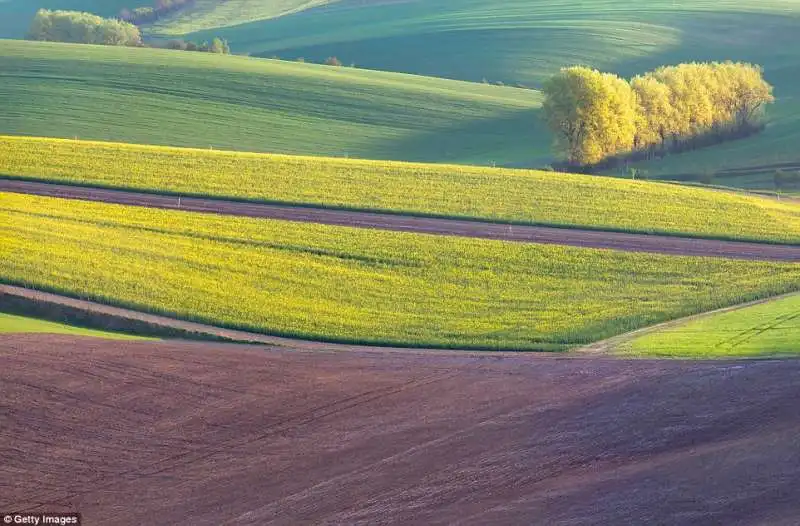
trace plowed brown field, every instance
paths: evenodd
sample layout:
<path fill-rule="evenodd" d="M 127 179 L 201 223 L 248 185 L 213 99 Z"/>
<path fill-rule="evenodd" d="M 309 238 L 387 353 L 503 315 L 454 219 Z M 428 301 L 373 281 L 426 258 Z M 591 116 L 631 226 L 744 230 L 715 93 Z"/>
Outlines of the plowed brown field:
<path fill-rule="evenodd" d="M 315 351 L 187 342 L 124 342 L 37 335 L 10 335 L 0 341 L 0 511 L 81 511 L 86 525 L 357 524 L 687 524 L 797 524 L 800 505 L 800 361 L 699 362 L 649 361 L 444 352 Z"/>

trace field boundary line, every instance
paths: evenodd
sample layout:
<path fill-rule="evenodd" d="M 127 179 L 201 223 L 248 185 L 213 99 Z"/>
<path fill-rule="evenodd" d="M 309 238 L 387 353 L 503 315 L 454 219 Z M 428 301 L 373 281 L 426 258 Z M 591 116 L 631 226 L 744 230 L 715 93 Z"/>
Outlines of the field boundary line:
<path fill-rule="evenodd" d="M 497 223 L 464 219 L 452 219 L 405 215 L 271 204 L 157 194 L 6 179 L 0 177 L 0 191 L 50 197 L 189 212 L 302 222 L 345 227 L 484 239 L 513 242 L 557 245 L 681 256 L 716 257 L 751 260 L 800 262 L 800 245 L 724 240 L 574 228 Z"/>

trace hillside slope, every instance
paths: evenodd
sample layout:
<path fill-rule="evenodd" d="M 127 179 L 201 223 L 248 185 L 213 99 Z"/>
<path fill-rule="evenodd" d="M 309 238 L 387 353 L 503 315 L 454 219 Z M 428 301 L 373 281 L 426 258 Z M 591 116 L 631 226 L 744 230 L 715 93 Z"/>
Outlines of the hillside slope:
<path fill-rule="evenodd" d="M 249 22 L 267 20 L 336 2 L 340 0 L 196 0 L 194 4 L 158 21 L 150 27 L 152 33 L 167 34 L 178 34 L 208 30 L 231 26 Z"/>
<path fill-rule="evenodd" d="M 233 19 L 213 29 L 189 34 L 198 39 L 219 33 L 231 41 L 234 51 L 266 56 L 298 57 L 319 61 L 333 55 L 362 67 L 476 81 L 487 80 L 535 87 L 560 67 L 580 63 L 630 76 L 662 65 L 695 60 L 744 60 L 764 65 L 766 77 L 776 87 L 777 104 L 770 110 L 770 127 L 758 137 L 643 165 L 651 177 L 697 180 L 719 171 L 717 183 L 743 187 L 772 188 L 773 165 L 781 163 L 800 170 L 800 161 L 795 146 L 800 138 L 800 49 L 795 42 L 800 21 L 800 3 L 795 0 L 691 0 L 657 0 L 638 4 L 625 0 L 592 0 L 584 2 L 551 2 L 543 0 L 509 0 L 490 2 L 475 0 L 428 0 L 424 2 L 361 2 L 345 0 L 275 19 L 254 21 L 254 10 L 241 11 L 240 24 Z M 177 35 L 193 27 L 176 19 L 153 30 Z M 540 144 L 550 144 L 548 134 L 538 137 Z"/>
<path fill-rule="evenodd" d="M 535 115 L 541 97 L 534 91 L 387 73 L 249 58 L 163 50 L 88 46 L 7 40 L 0 42 L 0 99 L 9 103 L 0 116 L 0 133 L 67 137 L 207 148 L 410 160 L 468 162 L 482 164 L 544 161 L 548 155 L 548 144 L 536 139 L 541 127 Z"/>

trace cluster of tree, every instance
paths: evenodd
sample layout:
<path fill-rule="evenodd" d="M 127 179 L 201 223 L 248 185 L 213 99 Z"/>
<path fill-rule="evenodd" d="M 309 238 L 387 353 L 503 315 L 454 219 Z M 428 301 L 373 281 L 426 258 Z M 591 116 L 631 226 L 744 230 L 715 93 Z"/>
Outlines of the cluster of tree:
<path fill-rule="evenodd" d="M 762 69 L 752 64 L 726 62 L 716 63 L 694 63 L 663 67 L 628 81 L 617 76 L 584 67 L 567 67 L 545 83 L 543 114 L 556 139 L 559 149 L 565 153 L 568 165 L 586 167 L 625 157 L 650 158 L 749 135 L 763 128 L 760 118 L 765 106 L 773 101 L 772 88 L 764 79 Z"/>
<path fill-rule="evenodd" d="M 89 13 L 81 12 L 40 9 L 36 14 L 33 20 L 27 38 L 34 40 L 96 44 L 126 46 L 139 46 L 142 42 L 140 31 L 135 25 L 116 19 L 106 19 Z"/>
<path fill-rule="evenodd" d="M 216 37 L 211 42 L 205 41 L 201 43 L 177 39 L 167 41 L 164 47 L 168 49 L 173 49 L 177 50 L 190 51 L 206 52 L 222 54 L 230 54 L 231 52 L 229 44 L 227 40 Z"/>
<path fill-rule="evenodd" d="M 139 7 L 131 10 L 127 8 L 122 9 L 119 16 L 123 20 L 138 25 L 153 22 L 171 13 L 186 7 L 192 6 L 196 0 L 156 0 L 153 6 Z"/>

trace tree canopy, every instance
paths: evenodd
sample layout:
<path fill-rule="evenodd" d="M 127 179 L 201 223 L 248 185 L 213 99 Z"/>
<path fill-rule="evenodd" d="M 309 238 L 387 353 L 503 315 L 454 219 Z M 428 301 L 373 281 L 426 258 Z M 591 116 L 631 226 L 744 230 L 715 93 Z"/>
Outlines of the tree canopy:
<path fill-rule="evenodd" d="M 667 153 L 708 137 L 719 141 L 744 135 L 758 129 L 763 108 L 773 101 L 772 88 L 764 79 L 762 69 L 752 64 L 728 62 L 694 63 L 667 66 L 634 78 L 629 82 L 617 76 L 585 67 L 564 68 L 544 85 L 544 118 L 555 135 L 557 148 L 564 153 L 569 164 L 579 166 L 596 164 L 604 160 L 637 152 Z"/>
<path fill-rule="evenodd" d="M 136 46 L 141 45 L 142 41 L 140 31 L 135 25 L 116 19 L 106 19 L 90 13 L 71 11 L 53 11 L 41 8 L 36 14 L 33 20 L 27 38 L 36 40 L 111 45 Z"/>

